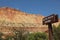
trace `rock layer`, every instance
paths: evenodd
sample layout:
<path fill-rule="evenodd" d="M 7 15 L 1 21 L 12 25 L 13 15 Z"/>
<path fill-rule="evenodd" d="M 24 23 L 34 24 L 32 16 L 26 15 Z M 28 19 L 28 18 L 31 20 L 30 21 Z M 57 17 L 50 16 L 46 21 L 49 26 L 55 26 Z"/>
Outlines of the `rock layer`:
<path fill-rule="evenodd" d="M 23 12 L 19 10 L 17 10 L 13 8 L 6 7 L 2 7 L 1 9 L 0 7 L 0 30 L 1 30 L 4 32 L 8 31 L 6 32 L 13 30 L 10 28 L 17 28 L 15 27 L 19 28 L 22 27 L 22 28 L 27 30 L 31 32 L 31 31 L 34 32 L 43 32 L 41 31 L 46 32 L 44 31 L 48 30 L 47 25 L 42 25 L 42 19 L 45 17 L 41 15 L 30 14 Z M 60 22 L 59 20 L 59 22 L 54 25 L 58 25 Z M 3 30 L 4 28 L 6 31 Z M 6 29 L 6 28 L 7 28 L 8 29 Z"/>

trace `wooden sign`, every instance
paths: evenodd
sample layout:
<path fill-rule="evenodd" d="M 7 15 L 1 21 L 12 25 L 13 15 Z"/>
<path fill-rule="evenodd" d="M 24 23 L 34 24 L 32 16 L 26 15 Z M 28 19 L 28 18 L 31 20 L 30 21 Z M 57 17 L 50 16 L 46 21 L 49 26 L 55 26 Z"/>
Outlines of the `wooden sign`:
<path fill-rule="evenodd" d="M 44 18 L 43 19 L 43 26 L 44 24 L 53 23 L 58 22 L 58 15 L 57 14 L 53 14 Z"/>
<path fill-rule="evenodd" d="M 43 26 L 44 24 L 48 25 L 49 35 L 49 40 L 54 40 L 52 28 L 52 23 L 54 23 L 58 22 L 58 15 L 57 14 L 53 14 L 44 18 L 43 19 Z"/>

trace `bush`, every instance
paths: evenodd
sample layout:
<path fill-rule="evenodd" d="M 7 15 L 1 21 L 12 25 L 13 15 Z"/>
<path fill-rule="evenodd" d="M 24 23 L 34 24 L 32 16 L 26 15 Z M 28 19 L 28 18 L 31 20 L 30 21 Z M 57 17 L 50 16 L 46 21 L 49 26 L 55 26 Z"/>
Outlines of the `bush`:
<path fill-rule="evenodd" d="M 28 35 L 28 32 L 25 30 L 14 30 L 15 35 L 14 39 L 17 40 L 26 40 Z"/>
<path fill-rule="evenodd" d="M 59 27 L 53 26 L 53 30 L 54 38 L 56 40 L 60 40 L 60 24 L 57 26 Z"/>
<path fill-rule="evenodd" d="M 4 33 L 0 32 L 0 40 L 3 40 L 2 36 L 3 34 Z"/>
<path fill-rule="evenodd" d="M 33 33 L 29 34 L 28 39 L 29 40 L 48 40 L 48 38 L 46 34 L 47 33 L 43 33 L 37 32 L 38 33 Z"/>
<path fill-rule="evenodd" d="M 25 30 L 14 30 L 15 35 L 13 36 L 7 36 L 5 40 L 47 40 L 48 38 L 46 34 L 47 33 L 39 33 L 41 32 L 34 33 L 30 33 Z M 0 40 L 4 40 L 1 38 L 2 34 L 3 33 L 0 33 Z"/>
<path fill-rule="evenodd" d="M 34 33 L 32 33 L 28 35 L 27 40 L 34 40 L 35 38 L 34 37 Z"/>
<path fill-rule="evenodd" d="M 46 33 L 41 33 L 39 32 L 35 34 L 35 40 L 47 40 L 47 36 Z"/>

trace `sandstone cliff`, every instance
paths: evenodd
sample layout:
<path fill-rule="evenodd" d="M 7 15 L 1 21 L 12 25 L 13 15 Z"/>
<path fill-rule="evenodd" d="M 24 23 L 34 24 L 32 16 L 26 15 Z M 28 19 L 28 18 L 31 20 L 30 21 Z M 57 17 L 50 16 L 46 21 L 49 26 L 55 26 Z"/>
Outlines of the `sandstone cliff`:
<path fill-rule="evenodd" d="M 11 31 L 13 28 L 14 27 L 19 27 L 17 28 L 21 27 L 29 31 L 39 32 L 39 31 L 43 32 L 41 31 L 45 32 L 47 29 L 48 31 L 47 26 L 48 25 L 42 25 L 42 19 L 45 17 L 41 15 L 30 14 L 17 10 L 13 8 L 3 7 L 1 8 L 0 9 L 0 30 L 5 32 L 7 31 Z M 60 22 L 59 20 L 59 22 L 54 25 L 58 25 Z M 5 30 L 3 30 L 3 29 L 4 29 Z"/>

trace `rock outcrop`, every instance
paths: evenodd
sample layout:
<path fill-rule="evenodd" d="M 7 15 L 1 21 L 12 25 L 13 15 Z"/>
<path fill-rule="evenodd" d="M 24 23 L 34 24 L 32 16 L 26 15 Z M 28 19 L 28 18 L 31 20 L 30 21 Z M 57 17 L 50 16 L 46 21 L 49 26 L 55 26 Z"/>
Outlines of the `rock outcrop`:
<path fill-rule="evenodd" d="M 11 30 L 13 30 L 13 28 L 17 29 L 21 27 L 24 29 L 25 29 L 31 32 L 46 32 L 44 31 L 48 30 L 47 25 L 43 25 L 42 23 L 42 19 L 45 17 L 41 15 L 30 14 L 17 10 L 13 8 L 6 7 L 2 7 L 1 9 L 0 7 L 0 31 L 3 32 L 11 31 L 12 32 Z M 57 23 L 56 24 L 57 26 L 60 22 L 59 22 Z"/>

